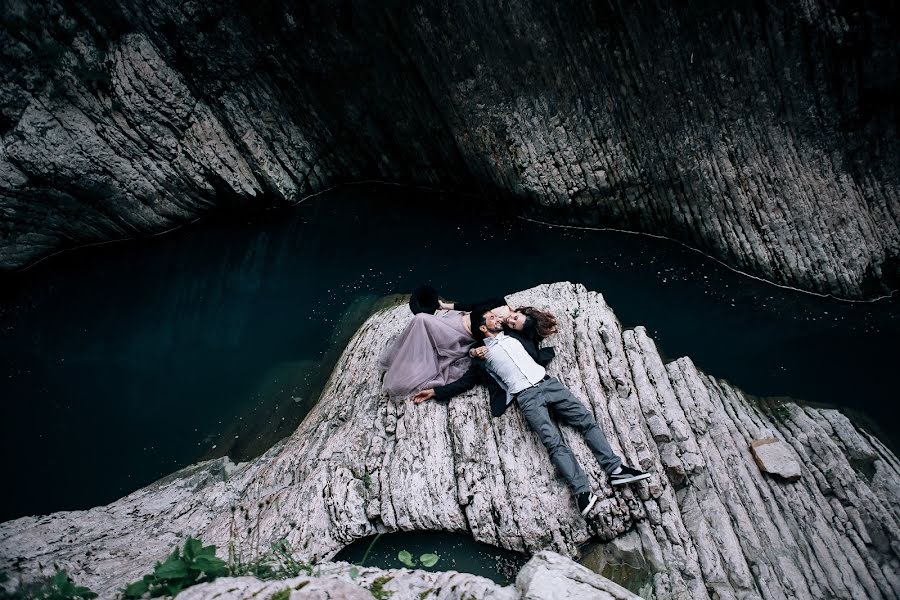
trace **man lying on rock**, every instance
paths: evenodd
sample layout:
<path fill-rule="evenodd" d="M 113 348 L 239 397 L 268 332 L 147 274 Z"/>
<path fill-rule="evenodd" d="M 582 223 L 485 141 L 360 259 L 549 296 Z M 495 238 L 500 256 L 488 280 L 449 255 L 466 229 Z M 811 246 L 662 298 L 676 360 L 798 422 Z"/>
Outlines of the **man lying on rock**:
<path fill-rule="evenodd" d="M 473 348 L 472 355 L 485 360 L 475 360 L 467 372 L 459 379 L 446 385 L 420 391 L 412 397 L 415 402 L 420 403 L 433 398 L 438 401 L 447 401 L 481 383 L 488 385 L 491 399 L 491 412 L 494 417 L 501 416 L 514 399 L 532 430 L 536 432 L 549 453 L 551 461 L 573 490 L 582 516 L 586 516 L 599 498 L 591 492 L 587 476 L 550 416 L 551 410 L 559 421 L 569 425 L 580 431 L 600 464 L 609 476 L 611 485 L 616 486 L 648 478 L 650 474 L 628 466 L 613 452 L 605 436 L 591 414 L 577 398 L 554 377 L 547 376 L 545 368 L 554 355 L 551 348 L 539 348 L 535 339 L 520 335 L 516 330 L 504 331 L 503 320 L 492 311 L 486 311 L 478 317 L 472 313 L 472 328 L 475 338 L 484 340 L 485 348 Z"/>

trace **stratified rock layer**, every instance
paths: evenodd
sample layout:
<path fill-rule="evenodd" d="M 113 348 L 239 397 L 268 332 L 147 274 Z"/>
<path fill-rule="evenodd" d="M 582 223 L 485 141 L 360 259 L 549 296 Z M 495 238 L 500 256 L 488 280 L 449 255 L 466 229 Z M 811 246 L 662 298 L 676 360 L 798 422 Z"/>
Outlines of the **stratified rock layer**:
<path fill-rule="evenodd" d="M 509 302 L 544 307 L 559 316 L 562 331 L 551 339 L 558 353 L 549 370 L 591 407 L 614 448 L 628 461 L 653 473 L 651 480 L 614 492 L 580 436 L 567 428 L 563 433 L 602 498 L 587 523 L 579 516 L 570 493 L 555 473 L 545 451 L 514 407 L 501 418 L 490 419 L 486 392 L 479 388 L 446 404 L 391 400 L 380 394 L 376 358 L 412 317 L 405 306 L 384 310 L 370 318 L 351 340 L 315 407 L 294 434 L 255 460 L 235 466 L 225 458 L 189 467 L 109 505 L 88 510 L 17 519 L 0 525 L 0 570 L 23 569 L 27 574 L 54 563 L 64 567 L 81 583 L 105 592 L 139 577 L 188 533 L 221 547 L 262 547 L 283 537 L 306 558 L 327 559 L 351 541 L 384 530 L 443 530 L 468 532 L 478 540 L 525 552 L 549 549 L 574 557 L 580 544 L 594 538 L 614 544 L 627 531 L 620 554 L 641 557 L 659 598 L 896 598 L 900 592 L 900 463 L 879 441 L 854 426 L 840 412 L 785 404 L 770 415 L 732 386 L 699 372 L 687 357 L 665 364 L 644 328 L 623 329 L 601 295 L 566 282 L 514 294 Z M 760 472 L 749 448 L 750 441 L 768 437 L 785 441 L 801 462 L 802 478 L 790 484 Z"/>
<path fill-rule="evenodd" d="M 900 283 L 900 171 L 896 91 L 900 77 L 900 47 L 895 40 L 900 11 L 890 3 L 859 3 L 840 0 L 662 5 L 641 0 L 627 3 L 537 2 L 383 5 L 379 3 L 175 2 L 171 0 L 71 2 L 8 0 L 0 10 L 0 268 L 16 268 L 63 247 L 158 232 L 215 210 L 291 201 L 341 182 L 375 179 L 433 185 L 513 198 L 523 208 L 543 206 L 542 217 L 564 222 L 613 227 L 670 236 L 739 268 L 777 282 L 846 297 L 876 296 Z"/>
<path fill-rule="evenodd" d="M 382 591 L 382 596 L 397 600 L 606 600 L 639 600 L 638 596 L 560 555 L 546 551 L 537 554 L 522 568 L 514 586 L 500 586 L 485 578 L 453 572 L 429 572 L 400 569 L 386 571 L 372 568 L 359 568 L 356 579 L 349 576 L 350 565 L 346 563 L 324 563 L 316 568 L 316 576 L 303 576 L 287 580 L 263 582 L 251 577 L 237 578 L 225 578 L 190 588 L 177 596 L 177 600 L 201 600 L 209 598 L 220 600 L 242 600 L 248 598 L 270 598 L 274 593 L 288 591 L 291 599 L 338 599 L 345 600 L 374 598 L 373 589 Z"/>

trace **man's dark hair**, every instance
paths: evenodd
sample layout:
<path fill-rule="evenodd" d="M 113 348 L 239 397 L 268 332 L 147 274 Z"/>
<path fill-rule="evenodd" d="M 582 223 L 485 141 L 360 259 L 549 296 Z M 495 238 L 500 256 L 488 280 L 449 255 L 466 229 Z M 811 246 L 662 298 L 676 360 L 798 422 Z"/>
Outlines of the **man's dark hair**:
<path fill-rule="evenodd" d="M 481 330 L 481 326 L 486 326 L 486 320 L 485 315 L 491 310 L 480 310 L 477 312 L 472 312 L 470 316 L 472 333 L 476 341 L 482 341 L 485 337 L 485 333 Z M 477 313 L 480 316 L 476 316 Z"/>

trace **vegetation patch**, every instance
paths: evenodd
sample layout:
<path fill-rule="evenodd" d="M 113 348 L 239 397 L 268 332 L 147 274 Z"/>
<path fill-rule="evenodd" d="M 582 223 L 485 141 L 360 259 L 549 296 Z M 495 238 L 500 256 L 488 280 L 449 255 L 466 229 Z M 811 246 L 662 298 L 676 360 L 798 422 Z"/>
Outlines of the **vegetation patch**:
<path fill-rule="evenodd" d="M 220 576 L 230 575 L 228 565 L 221 559 L 215 556 L 215 545 L 203 546 L 201 541 L 189 536 L 181 553 L 177 547 L 165 561 L 156 563 L 153 572 L 146 575 L 141 579 L 130 584 L 123 590 L 123 597 L 127 600 L 138 599 L 149 593 L 150 597 L 175 596 L 182 590 L 193 585 L 211 581 Z"/>
<path fill-rule="evenodd" d="M 65 570 L 56 570 L 55 575 L 22 585 L 13 592 L 7 592 L 3 586 L 8 580 L 8 575 L 0 572 L 0 600 L 89 600 L 97 597 L 97 594 L 86 587 L 76 585 L 70 578 Z"/>
<path fill-rule="evenodd" d="M 385 589 L 383 587 L 393 579 L 389 576 L 381 576 L 374 580 L 372 584 L 369 588 L 370 593 L 378 600 L 388 600 L 392 595 L 394 593 Z"/>
<path fill-rule="evenodd" d="M 271 595 L 269 600 L 288 600 L 292 590 L 288 587 L 283 589 L 276 592 Z"/>

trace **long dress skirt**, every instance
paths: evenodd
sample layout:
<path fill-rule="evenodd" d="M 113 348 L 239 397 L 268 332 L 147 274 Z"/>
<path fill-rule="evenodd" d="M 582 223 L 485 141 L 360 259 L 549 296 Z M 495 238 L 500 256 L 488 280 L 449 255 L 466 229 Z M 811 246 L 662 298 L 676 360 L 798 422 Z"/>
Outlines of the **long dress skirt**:
<path fill-rule="evenodd" d="M 461 377 L 468 369 L 471 363 L 467 352 L 476 342 L 463 325 L 463 311 L 440 311 L 437 315 L 422 313 L 416 315 L 395 341 L 386 348 L 379 360 L 379 368 L 385 372 L 382 390 L 393 396 L 405 396 L 417 391 L 447 384 Z"/>

